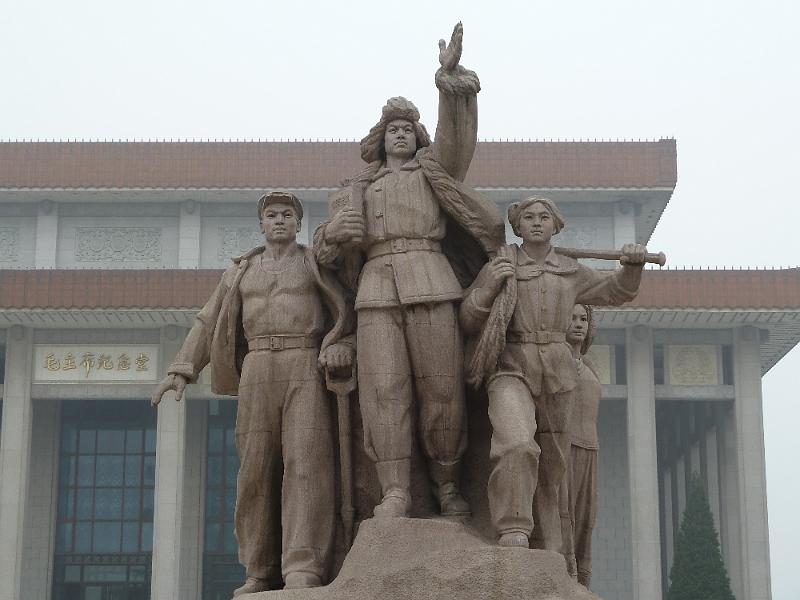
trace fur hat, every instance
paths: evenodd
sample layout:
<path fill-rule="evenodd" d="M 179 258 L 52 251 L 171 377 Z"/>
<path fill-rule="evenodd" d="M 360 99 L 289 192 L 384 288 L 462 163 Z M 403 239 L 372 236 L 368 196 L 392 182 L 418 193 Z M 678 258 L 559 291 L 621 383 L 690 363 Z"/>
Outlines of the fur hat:
<path fill-rule="evenodd" d="M 390 98 L 382 110 L 381 119 L 360 142 L 360 151 L 362 159 L 369 163 L 385 159 L 385 151 L 384 138 L 387 125 L 392 121 L 402 119 L 412 123 L 414 130 L 418 149 L 429 146 L 432 142 L 425 127 L 419 122 L 420 116 L 418 109 L 412 102 L 402 96 Z"/>

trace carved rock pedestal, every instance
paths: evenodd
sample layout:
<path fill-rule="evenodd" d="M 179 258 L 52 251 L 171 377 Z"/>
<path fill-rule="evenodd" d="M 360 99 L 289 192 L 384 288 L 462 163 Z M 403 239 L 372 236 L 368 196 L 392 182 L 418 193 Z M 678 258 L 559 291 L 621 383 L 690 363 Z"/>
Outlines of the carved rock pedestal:
<path fill-rule="evenodd" d="M 563 557 L 553 552 L 515 548 L 502 548 L 488 543 L 469 527 L 459 522 L 440 519 L 370 519 L 361 523 L 355 542 L 335 580 L 326 587 L 266 592 L 241 596 L 236 600 L 491 600 L 600 600 L 596 596 L 568 578 Z"/>

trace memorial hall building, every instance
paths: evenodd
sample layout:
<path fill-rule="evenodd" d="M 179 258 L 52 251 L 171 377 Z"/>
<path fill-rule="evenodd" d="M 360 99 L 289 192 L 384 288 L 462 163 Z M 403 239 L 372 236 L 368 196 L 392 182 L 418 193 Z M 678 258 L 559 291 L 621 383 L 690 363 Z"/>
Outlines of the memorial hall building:
<path fill-rule="evenodd" d="M 356 142 L 35 142 L 2 142 L 0 150 L 0 600 L 225 600 L 244 579 L 232 530 L 238 460 L 234 446 L 235 398 L 212 394 L 208 369 L 178 404 L 168 395 L 156 411 L 148 405 L 150 396 L 231 258 L 263 243 L 255 208 L 259 195 L 272 189 L 291 189 L 306 205 L 300 238 L 305 243 L 328 212 L 328 194 L 363 168 Z M 599 329 L 591 356 L 604 385 L 599 420 L 599 504 L 594 539 L 593 591 L 606 600 L 659 600 L 664 596 L 689 477 L 697 471 L 705 482 L 734 594 L 738 600 L 770 600 L 770 586 L 761 379 L 800 339 L 800 270 L 694 270 L 646 269 L 638 298 L 628 306 L 598 309 Z M 537 194 L 556 200 L 568 224 L 554 242 L 560 246 L 606 249 L 632 242 L 647 244 L 669 203 L 677 181 L 676 142 L 667 139 L 651 142 L 479 142 L 467 182 L 496 202 L 503 215 L 509 203 Z M 594 267 L 615 268 L 614 262 L 591 262 Z"/>

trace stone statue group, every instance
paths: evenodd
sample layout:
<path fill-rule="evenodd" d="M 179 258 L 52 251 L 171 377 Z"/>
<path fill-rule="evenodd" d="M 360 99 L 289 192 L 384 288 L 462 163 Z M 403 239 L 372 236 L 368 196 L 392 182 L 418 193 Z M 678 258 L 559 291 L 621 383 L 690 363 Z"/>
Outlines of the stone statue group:
<path fill-rule="evenodd" d="M 346 452 L 337 486 L 335 425 L 325 384 L 356 373 L 365 453 L 374 464 L 382 498 L 374 510 L 375 519 L 403 518 L 411 514 L 412 445 L 416 441 L 426 461 L 433 495 L 443 517 L 466 518 L 471 510 L 460 488 L 462 460 L 467 446 L 465 383 L 488 395 L 491 472 L 485 492 L 498 545 L 551 550 L 564 554 L 570 574 L 588 587 L 591 570 L 591 538 L 595 509 L 598 447 L 596 425 L 601 386 L 585 356 L 594 326 L 591 305 L 617 305 L 635 298 L 647 257 L 645 247 L 627 243 L 618 254 L 622 267 L 615 271 L 593 271 L 550 243 L 566 222 L 552 200 L 535 196 L 510 205 L 507 217 L 522 246 L 505 243 L 505 225 L 494 204 L 463 183 L 476 146 L 478 76 L 460 65 L 463 30 L 458 23 L 448 44 L 441 40 L 436 84 L 439 91 L 439 120 L 433 142 L 412 103 L 401 97 L 391 98 L 360 147 L 366 167 L 331 196 L 331 216 L 316 229 L 310 249 L 296 242 L 304 207 L 292 193 L 276 191 L 261 196 L 257 211 L 266 243 L 235 259 L 197 318 L 152 402 L 158 404 L 167 390 L 174 390 L 178 400 L 207 364 L 212 364 L 214 392 L 239 396 L 235 443 L 242 464 L 238 475 L 235 532 L 247 579 L 234 595 L 273 589 L 313 587 L 327 583 L 336 528 L 336 505 L 342 505 L 343 518 L 352 504 L 336 498 L 336 488 L 351 494 Z M 348 444 L 341 429 L 350 425 L 339 419 L 339 444 Z M 352 509 L 344 529 L 352 529 Z"/>

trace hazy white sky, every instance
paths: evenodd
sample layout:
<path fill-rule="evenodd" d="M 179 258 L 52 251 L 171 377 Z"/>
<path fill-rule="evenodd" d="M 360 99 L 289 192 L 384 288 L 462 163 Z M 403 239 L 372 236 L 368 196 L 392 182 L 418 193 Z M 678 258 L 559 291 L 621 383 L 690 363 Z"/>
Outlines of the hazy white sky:
<path fill-rule="evenodd" d="M 0 0 L 0 139 L 358 139 L 365 134 L 388 96 L 405 95 L 414 101 L 431 128 L 435 123 L 437 44 L 460 18 L 466 26 L 462 64 L 477 71 L 482 81 L 479 136 L 483 139 L 678 139 L 678 186 L 649 246 L 666 252 L 672 265 L 784 266 L 800 264 L 796 175 L 800 161 L 800 34 L 800 4 L 789 0 L 652 2 L 642 0 L 485 2 L 326 2 L 95 0 Z M 797 600 L 795 548 L 800 532 L 798 467 L 790 457 L 800 456 L 799 415 L 795 379 L 800 370 L 800 351 L 796 348 L 764 378 L 765 427 L 774 599 Z"/>

